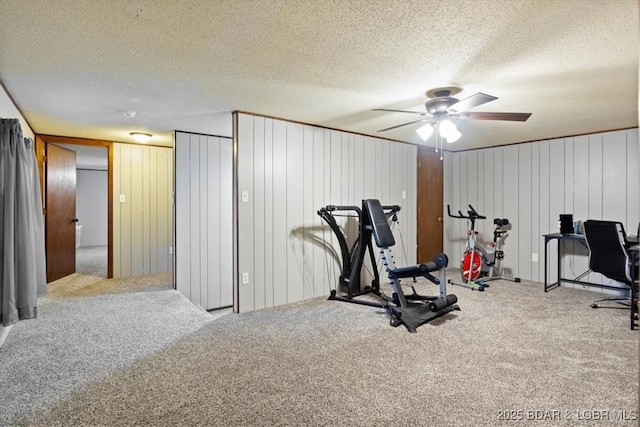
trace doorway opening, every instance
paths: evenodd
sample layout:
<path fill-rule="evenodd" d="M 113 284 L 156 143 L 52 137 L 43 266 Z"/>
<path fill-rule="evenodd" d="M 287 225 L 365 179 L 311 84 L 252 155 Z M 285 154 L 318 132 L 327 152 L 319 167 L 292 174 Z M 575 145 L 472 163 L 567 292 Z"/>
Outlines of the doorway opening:
<path fill-rule="evenodd" d="M 77 272 L 82 274 L 105 278 L 113 278 L 113 255 L 112 204 L 113 182 L 112 169 L 113 147 L 111 142 L 69 137 L 38 135 L 36 138 L 38 163 L 40 168 L 46 219 L 47 259 L 47 283 Z M 61 176 L 67 177 L 64 183 L 68 201 L 63 203 L 53 201 L 59 199 L 58 190 L 52 182 Z M 61 165 L 53 159 L 53 154 L 62 149 L 76 158 Z M 56 272 L 52 272 L 54 266 L 59 267 L 59 263 L 65 265 Z M 67 209 L 60 217 L 58 211 Z M 60 172 L 64 168 L 73 170 Z M 67 242 L 63 245 L 58 245 L 62 241 Z"/>
<path fill-rule="evenodd" d="M 75 237 L 76 259 L 76 273 L 98 277 L 108 278 L 108 149 L 100 147 L 66 144 L 55 144 L 76 152 L 76 214 Z"/>

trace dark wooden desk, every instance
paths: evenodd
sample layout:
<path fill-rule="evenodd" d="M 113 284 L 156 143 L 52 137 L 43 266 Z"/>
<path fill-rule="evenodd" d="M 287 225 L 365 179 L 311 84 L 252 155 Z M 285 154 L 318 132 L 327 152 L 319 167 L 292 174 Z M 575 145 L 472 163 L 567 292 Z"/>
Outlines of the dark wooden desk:
<path fill-rule="evenodd" d="M 566 282 L 596 287 L 620 290 L 621 288 L 595 283 L 585 281 L 581 280 L 592 270 L 587 271 L 572 279 L 561 277 L 561 241 L 574 241 L 582 243 L 587 248 L 586 240 L 583 234 L 567 234 L 553 233 L 543 235 L 544 239 L 545 272 L 544 281 L 544 290 L 545 292 L 561 285 L 561 282 Z M 548 243 L 553 240 L 558 240 L 557 261 L 557 281 L 551 284 L 548 283 Z M 634 237 L 628 237 L 628 241 L 630 245 L 629 252 L 633 258 L 634 264 L 637 260 L 638 256 L 638 236 Z"/>

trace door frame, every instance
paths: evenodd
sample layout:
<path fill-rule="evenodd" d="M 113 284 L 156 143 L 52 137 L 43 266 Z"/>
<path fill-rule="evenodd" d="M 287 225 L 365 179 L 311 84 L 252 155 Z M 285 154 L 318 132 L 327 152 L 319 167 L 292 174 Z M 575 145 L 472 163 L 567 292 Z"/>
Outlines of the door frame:
<path fill-rule="evenodd" d="M 113 153 L 114 151 L 113 142 L 107 141 L 81 138 L 47 135 L 42 135 L 36 134 L 36 156 L 40 180 L 42 201 L 44 207 L 46 201 L 45 170 L 46 143 L 63 144 L 68 144 L 90 146 L 101 148 L 107 148 L 108 152 L 108 162 L 107 171 L 108 175 L 107 186 L 107 238 L 108 242 L 107 278 L 113 278 L 113 177 L 113 168 L 114 164 Z"/>

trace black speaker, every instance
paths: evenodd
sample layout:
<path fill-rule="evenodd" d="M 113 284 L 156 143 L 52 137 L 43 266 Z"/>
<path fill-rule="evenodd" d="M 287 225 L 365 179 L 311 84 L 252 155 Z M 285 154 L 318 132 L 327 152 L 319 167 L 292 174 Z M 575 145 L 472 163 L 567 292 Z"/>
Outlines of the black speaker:
<path fill-rule="evenodd" d="M 560 229 L 560 233 L 563 234 L 570 234 L 574 233 L 573 220 L 573 215 L 571 214 L 560 214 L 559 217 Z"/>

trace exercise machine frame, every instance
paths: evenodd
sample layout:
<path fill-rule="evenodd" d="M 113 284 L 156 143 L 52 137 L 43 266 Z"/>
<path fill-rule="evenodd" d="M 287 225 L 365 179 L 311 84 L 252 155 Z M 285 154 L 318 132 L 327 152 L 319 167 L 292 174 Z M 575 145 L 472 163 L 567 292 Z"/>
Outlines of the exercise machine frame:
<path fill-rule="evenodd" d="M 401 210 L 399 205 L 383 206 L 375 199 L 362 200 L 362 207 L 328 205 L 318 210 L 318 214 L 329 226 L 338 240 L 341 258 L 341 271 L 338 286 L 330 292 L 329 299 L 381 308 L 385 309 L 390 318 L 390 324 L 395 327 L 404 324 L 409 332 L 416 332 L 417 327 L 454 310 L 460 310 L 457 304 L 457 297 L 452 294 L 447 295 L 445 270 L 449 259 L 442 253 L 437 255 L 432 261 L 413 266 L 396 268 L 390 248 L 396 243 L 388 220 L 397 221 L 397 213 Z M 412 278 L 414 282 L 417 277 L 423 277 L 440 287 L 438 296 L 427 296 L 418 294 L 412 284 L 412 294 L 405 294 L 402 289 L 401 279 Z M 352 212 L 358 219 L 358 235 L 353 244 L 349 247 L 346 236 L 337 222 L 335 212 Z M 390 280 L 392 295 L 386 295 L 380 288 L 380 278 L 374 253 L 372 239 L 376 242 L 384 266 Z M 373 272 L 372 284 L 362 287 L 361 275 L 367 251 L 368 251 Z M 374 295 L 378 300 L 359 298 L 368 294 Z M 438 277 L 431 275 L 433 271 L 438 271 Z M 339 293 L 343 288 L 346 293 Z"/>

